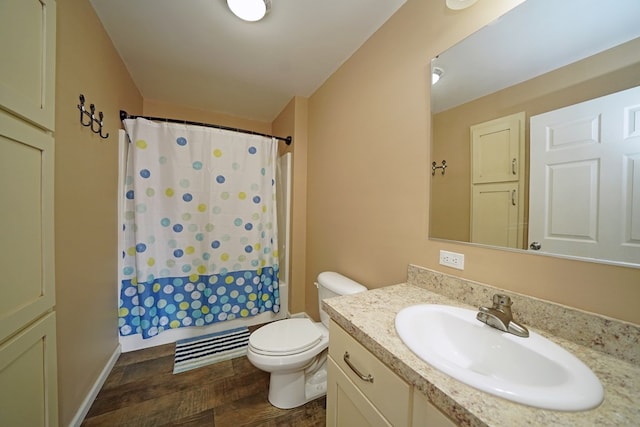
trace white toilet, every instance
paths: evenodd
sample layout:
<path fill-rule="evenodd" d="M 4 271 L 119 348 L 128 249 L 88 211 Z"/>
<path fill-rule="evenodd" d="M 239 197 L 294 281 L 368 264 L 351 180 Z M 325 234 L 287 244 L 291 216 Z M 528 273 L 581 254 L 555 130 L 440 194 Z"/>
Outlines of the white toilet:
<path fill-rule="evenodd" d="M 366 291 L 366 287 L 346 277 L 334 272 L 324 272 L 319 274 L 317 280 L 321 322 L 314 322 L 307 318 L 294 318 L 277 321 L 259 328 L 250 335 L 247 353 L 248 360 L 259 369 L 270 373 L 269 402 L 276 407 L 286 409 L 297 407 L 326 394 L 326 361 L 329 338 L 329 316 L 322 310 L 321 301 L 334 296 L 353 294 Z"/>

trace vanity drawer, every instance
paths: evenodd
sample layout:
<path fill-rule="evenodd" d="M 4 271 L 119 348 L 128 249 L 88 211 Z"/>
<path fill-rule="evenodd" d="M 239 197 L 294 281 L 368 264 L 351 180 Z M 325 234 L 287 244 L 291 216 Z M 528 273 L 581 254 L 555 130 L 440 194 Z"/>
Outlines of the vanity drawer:
<path fill-rule="evenodd" d="M 330 322 L 330 333 L 329 354 L 338 366 L 393 426 L 404 426 L 408 425 L 411 406 L 411 387 L 333 321 Z M 372 381 L 362 379 L 360 375 L 365 377 L 370 376 Z"/>

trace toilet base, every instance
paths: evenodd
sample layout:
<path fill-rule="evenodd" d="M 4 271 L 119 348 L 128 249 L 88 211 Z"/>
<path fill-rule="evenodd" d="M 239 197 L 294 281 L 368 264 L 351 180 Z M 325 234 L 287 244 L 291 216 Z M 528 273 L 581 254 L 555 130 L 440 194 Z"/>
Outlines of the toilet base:
<path fill-rule="evenodd" d="M 326 378 L 326 363 L 313 373 L 305 373 L 305 370 L 291 373 L 271 373 L 268 400 L 274 406 L 281 409 L 291 409 L 305 404 L 326 394 L 327 385 Z"/>

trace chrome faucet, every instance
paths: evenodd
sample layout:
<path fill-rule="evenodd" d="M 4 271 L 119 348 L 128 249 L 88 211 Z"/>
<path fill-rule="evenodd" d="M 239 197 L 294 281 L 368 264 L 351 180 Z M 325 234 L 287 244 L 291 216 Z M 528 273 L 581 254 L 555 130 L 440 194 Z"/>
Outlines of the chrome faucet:
<path fill-rule="evenodd" d="M 499 330 L 513 334 L 520 337 L 528 337 L 529 335 L 527 328 L 514 321 L 512 316 L 511 307 L 512 303 L 509 296 L 501 294 L 495 294 L 493 297 L 493 305 L 491 308 L 485 307 L 480 307 L 476 317 L 480 321 Z"/>

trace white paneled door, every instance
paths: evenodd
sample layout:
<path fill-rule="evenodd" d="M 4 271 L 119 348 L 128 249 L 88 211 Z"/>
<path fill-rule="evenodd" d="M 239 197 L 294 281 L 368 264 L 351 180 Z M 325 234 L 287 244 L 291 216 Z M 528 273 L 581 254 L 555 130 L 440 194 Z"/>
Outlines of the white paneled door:
<path fill-rule="evenodd" d="M 535 116 L 531 118 L 530 183 L 530 196 L 529 241 L 531 245 L 539 244 L 541 252 L 560 253 L 566 255 L 635 263 L 640 262 L 640 86 Z"/>

